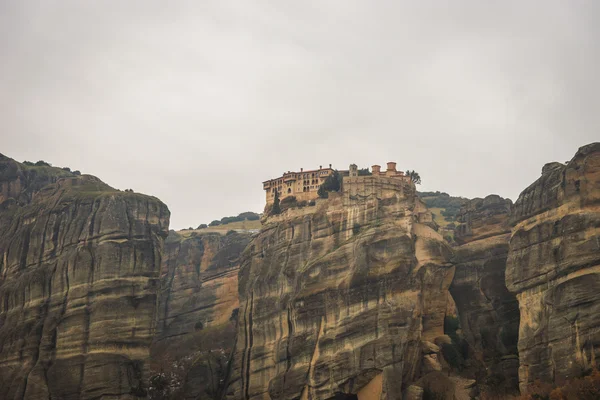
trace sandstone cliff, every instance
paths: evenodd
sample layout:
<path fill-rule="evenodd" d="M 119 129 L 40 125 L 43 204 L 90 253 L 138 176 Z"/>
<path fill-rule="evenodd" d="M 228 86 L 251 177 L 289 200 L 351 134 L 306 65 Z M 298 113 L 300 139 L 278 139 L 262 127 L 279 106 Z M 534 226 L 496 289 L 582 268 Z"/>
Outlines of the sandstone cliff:
<path fill-rule="evenodd" d="M 517 340 L 519 321 L 519 312 L 517 300 L 505 287 L 505 273 L 510 231 L 509 217 L 512 205 L 511 201 L 492 194 L 484 199 L 473 199 L 463 206 L 457 216 L 460 225 L 456 229 L 454 238 L 458 245 L 455 249 L 454 261 L 456 272 L 450 290 L 457 306 L 462 334 L 469 345 L 469 360 L 480 378 L 480 382 L 491 384 L 494 392 L 516 392 L 518 388 L 518 369 Z"/>
<path fill-rule="evenodd" d="M 0 160 L 0 354 L 0 399 L 126 399 L 145 398 L 146 393 L 142 383 L 148 374 L 149 345 L 154 334 L 159 271 L 163 239 L 167 235 L 169 215 L 167 207 L 156 198 L 118 191 L 91 176 L 77 176 L 67 171 L 49 167 L 28 167 L 2 156 Z"/>
<path fill-rule="evenodd" d="M 182 368 L 174 378 L 180 380 L 181 390 L 176 394 L 177 398 L 204 399 L 219 399 L 224 386 L 230 357 L 235 341 L 238 306 L 238 282 L 239 256 L 250 241 L 250 234 L 230 232 L 226 235 L 196 231 L 171 232 L 166 242 L 161 275 L 161 290 L 158 307 L 158 318 L 157 335 L 152 346 L 153 369 L 157 372 L 163 370 L 170 371 L 174 362 Z"/>
<path fill-rule="evenodd" d="M 329 199 L 317 201 L 316 206 L 286 210 L 282 215 L 267 218 L 262 230 L 243 254 L 239 285 L 240 303 L 238 335 L 227 399 L 327 399 L 356 393 L 360 400 L 401 398 L 403 389 L 417 378 L 422 369 L 438 366 L 438 349 L 431 342 L 442 335 L 448 291 L 454 272 L 450 262 L 451 248 L 431 226 L 431 215 L 415 195 L 414 186 L 408 182 L 403 197 L 356 199 L 344 207 L 341 195 L 331 194 Z"/>
<path fill-rule="evenodd" d="M 513 229 L 509 247 L 506 275 L 507 286 L 518 298 L 520 309 L 519 349 L 520 363 L 519 375 L 521 388 L 526 390 L 528 385 L 536 379 L 557 381 L 579 375 L 595 364 L 600 354 L 600 258 L 600 143 L 594 143 L 579 149 L 573 159 L 565 165 L 558 163 L 547 164 L 543 169 L 541 177 L 521 193 L 515 204 L 511 219 Z"/>

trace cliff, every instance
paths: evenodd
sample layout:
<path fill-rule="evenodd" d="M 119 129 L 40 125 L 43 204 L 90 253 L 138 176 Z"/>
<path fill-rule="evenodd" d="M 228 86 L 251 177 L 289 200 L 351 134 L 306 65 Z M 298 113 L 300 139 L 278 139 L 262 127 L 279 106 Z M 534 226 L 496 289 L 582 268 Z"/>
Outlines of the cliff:
<path fill-rule="evenodd" d="M 431 341 L 444 335 L 443 324 L 447 306 L 448 289 L 455 270 L 450 263 L 451 249 L 433 228 L 431 215 L 416 196 L 413 184 L 407 182 L 402 194 L 383 199 L 358 197 L 346 206 L 342 195 L 331 193 L 328 199 L 318 200 L 316 206 L 292 209 L 266 219 L 262 230 L 242 255 L 239 288 L 240 299 L 239 326 L 230 382 L 226 395 L 230 399 L 315 399 L 344 398 L 356 393 L 360 400 L 401 398 L 403 389 L 423 372 L 439 368 L 438 349 Z"/>
<path fill-rule="evenodd" d="M 521 389 L 526 390 L 531 382 L 537 379 L 552 381 L 557 381 L 581 375 L 593 366 L 600 355 L 600 241 L 600 142 L 581 147 L 568 164 L 552 163 L 544 166 L 541 177 L 521 193 L 515 204 L 511 219 L 513 228 L 510 242 L 506 273 L 507 286 L 518 298 L 520 310 L 519 349 L 520 363 L 519 376 Z"/>
<path fill-rule="evenodd" d="M 144 381 L 148 374 L 149 345 L 154 334 L 159 271 L 163 240 L 167 234 L 169 215 L 167 207 L 156 198 L 115 190 L 91 175 L 77 176 L 67 171 L 46 166 L 38 167 L 25 166 L 2 155 L 0 159 L 0 356 L 0 399 L 94 399 L 99 398 L 126 399 L 145 398 Z"/>
<path fill-rule="evenodd" d="M 171 232 L 166 241 L 161 273 L 161 289 L 158 307 L 158 320 L 157 333 L 152 346 L 153 369 L 155 373 L 166 371 L 174 374 L 173 379 L 178 380 L 180 388 L 178 393 L 168 393 L 180 399 L 219 399 L 227 376 L 229 359 L 235 342 L 238 303 L 238 284 L 239 256 L 250 241 L 250 234 L 231 232 L 225 235 L 195 231 Z M 175 372 L 173 364 L 180 366 Z"/>
<path fill-rule="evenodd" d="M 469 346 L 469 359 L 481 382 L 488 383 L 494 393 L 509 392 L 515 393 L 518 389 L 518 367 L 517 340 L 519 321 L 518 303 L 514 295 L 508 291 L 505 285 L 505 272 L 511 228 L 509 223 L 512 201 L 491 194 L 484 199 L 474 199 L 467 202 L 457 214 L 457 219 L 460 224 L 456 229 L 454 238 L 457 243 L 453 260 L 456 271 L 450 290 L 457 307 L 463 335 Z"/>

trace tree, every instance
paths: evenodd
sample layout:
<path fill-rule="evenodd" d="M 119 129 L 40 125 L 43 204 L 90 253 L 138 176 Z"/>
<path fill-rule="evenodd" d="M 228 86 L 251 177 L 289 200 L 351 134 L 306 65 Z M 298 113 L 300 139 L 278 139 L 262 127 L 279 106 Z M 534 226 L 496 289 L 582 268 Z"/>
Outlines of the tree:
<path fill-rule="evenodd" d="M 327 192 L 338 191 L 341 189 L 341 182 L 342 178 L 337 170 L 330 174 L 319 188 L 318 193 L 319 197 L 323 198 L 327 198 L 328 196 Z"/>
<path fill-rule="evenodd" d="M 416 171 L 412 170 L 408 170 L 407 169 L 406 174 L 415 184 L 421 184 L 421 180 L 420 176 Z"/>
<path fill-rule="evenodd" d="M 200 224 L 197 229 L 204 229 L 208 227 L 208 225 L 206 224 Z"/>
<path fill-rule="evenodd" d="M 221 225 L 221 221 L 217 220 L 214 220 L 208 225 L 212 227 L 215 226 Z"/>
<path fill-rule="evenodd" d="M 373 174 L 369 171 L 369 168 L 360 168 L 362 169 L 358 169 L 358 176 L 369 176 Z"/>
<path fill-rule="evenodd" d="M 271 211 L 271 215 L 276 215 L 281 213 L 280 203 L 279 194 L 279 193 L 276 189 L 275 191 L 274 198 L 273 207 Z"/>

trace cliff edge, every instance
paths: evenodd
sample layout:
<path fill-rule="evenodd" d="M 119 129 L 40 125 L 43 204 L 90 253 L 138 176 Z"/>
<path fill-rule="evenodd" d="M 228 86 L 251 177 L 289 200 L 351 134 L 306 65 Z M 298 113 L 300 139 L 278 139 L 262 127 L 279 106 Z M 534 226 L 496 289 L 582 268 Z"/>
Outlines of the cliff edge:
<path fill-rule="evenodd" d="M 95 399 L 99 398 L 126 399 L 146 398 L 143 382 L 148 374 L 149 345 L 154 333 L 160 261 L 163 241 L 168 232 L 169 212 L 166 206 L 156 198 L 113 189 L 93 176 L 81 176 L 50 166 L 28 167 L 2 155 L 0 164 L 0 399 Z"/>

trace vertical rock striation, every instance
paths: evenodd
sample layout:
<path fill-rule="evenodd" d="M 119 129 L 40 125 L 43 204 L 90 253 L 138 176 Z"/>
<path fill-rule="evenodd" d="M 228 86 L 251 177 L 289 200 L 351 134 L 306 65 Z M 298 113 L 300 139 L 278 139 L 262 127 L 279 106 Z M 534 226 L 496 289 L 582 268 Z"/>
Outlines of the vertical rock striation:
<path fill-rule="evenodd" d="M 3 156 L 0 160 L 0 185 L 2 189 L 0 209 L 0 399 L 130 399 L 145 398 L 146 393 L 142 383 L 148 372 L 149 345 L 155 331 L 157 294 L 162 245 L 168 229 L 169 213 L 167 207 L 156 198 L 117 191 L 92 176 L 78 176 L 52 167 L 27 167 Z"/>
<path fill-rule="evenodd" d="M 519 351 L 520 361 L 519 377 L 521 389 L 526 391 L 529 384 L 536 379 L 556 381 L 577 376 L 592 367 L 600 355 L 600 259 L 600 142 L 581 147 L 572 160 L 566 164 L 552 163 L 544 166 L 541 177 L 521 193 L 514 207 L 511 219 L 513 230 L 510 241 L 506 275 L 507 286 L 518 298 L 520 309 Z"/>
<path fill-rule="evenodd" d="M 509 220 L 512 204 L 511 200 L 502 198 L 496 195 L 491 195 L 483 199 L 473 199 L 462 207 L 457 217 L 460 223 L 455 232 L 456 247 L 454 260 L 456 271 L 450 290 L 457 307 L 463 334 L 470 346 L 471 358 L 482 377 L 488 376 L 486 380 L 513 392 L 518 390 L 518 369 L 517 340 L 519 321 L 518 303 L 514 295 L 507 290 L 505 283 L 505 273 L 509 239 L 511 230 Z M 493 389 L 498 393 L 501 389 L 497 387 Z"/>
<path fill-rule="evenodd" d="M 168 368 L 168 364 L 185 358 L 188 362 L 185 365 L 186 370 L 181 378 L 184 387 L 181 398 L 200 399 L 211 399 L 220 398 L 228 370 L 228 363 L 235 341 L 238 306 L 238 284 L 239 256 L 250 241 L 250 234 L 230 232 L 226 235 L 185 231 L 179 232 L 171 231 L 166 242 L 161 275 L 161 292 L 159 301 L 157 334 L 152 347 L 152 356 L 156 371 Z"/>
<path fill-rule="evenodd" d="M 423 342 L 442 336 L 448 291 L 454 272 L 450 263 L 451 249 L 431 226 L 431 215 L 416 196 L 413 185 L 408 181 L 402 193 L 386 198 L 353 198 L 344 206 L 343 197 L 332 192 L 329 199 L 317 201 L 317 206 L 286 210 L 282 215 L 268 217 L 260 233 L 243 254 L 239 282 L 240 303 L 238 336 L 227 399 L 327 399 L 342 395 L 357 394 L 359 399 L 399 399 L 402 391 L 421 371 Z"/>

